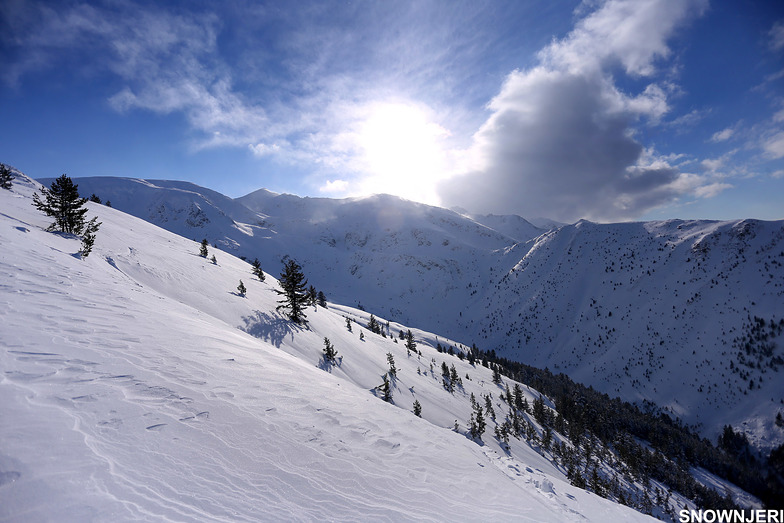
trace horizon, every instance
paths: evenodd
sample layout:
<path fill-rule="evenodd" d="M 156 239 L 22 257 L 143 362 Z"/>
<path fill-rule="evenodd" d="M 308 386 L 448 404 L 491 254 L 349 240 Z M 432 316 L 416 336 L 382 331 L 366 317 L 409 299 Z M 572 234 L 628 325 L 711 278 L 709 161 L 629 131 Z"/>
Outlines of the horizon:
<path fill-rule="evenodd" d="M 473 214 L 513 214 L 572 223 L 581 219 L 603 222 L 697 219 L 784 219 L 784 5 L 760 1 L 729 5 L 700 0 L 574 1 L 554 5 L 547 2 L 436 2 L 364 3 L 359 6 L 317 2 L 287 6 L 234 2 L 177 4 L 161 7 L 145 2 L 9 2 L 0 7 L 0 19 L 8 29 L 1 37 L 0 107 L 10 125 L 0 127 L 0 160 L 35 178 L 106 176 L 187 181 L 235 198 L 259 189 L 305 197 L 349 198 L 383 193 L 449 209 L 460 206 Z"/>

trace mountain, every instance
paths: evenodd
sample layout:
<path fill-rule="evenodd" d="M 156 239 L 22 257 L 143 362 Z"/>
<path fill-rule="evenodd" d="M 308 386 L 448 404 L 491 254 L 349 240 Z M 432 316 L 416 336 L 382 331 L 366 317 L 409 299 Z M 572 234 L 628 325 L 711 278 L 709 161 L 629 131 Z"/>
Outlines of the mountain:
<path fill-rule="evenodd" d="M 330 301 L 364 308 L 395 321 L 436 332 L 522 362 L 564 373 L 611 396 L 650 401 L 665 408 L 714 441 L 727 424 L 749 435 L 755 447 L 765 453 L 784 441 L 784 430 L 774 422 L 777 413 L 784 410 L 784 387 L 778 373 L 784 357 L 780 325 L 784 315 L 784 221 L 670 221 L 639 223 L 599 224 L 584 221 L 545 231 L 516 216 L 473 216 L 383 195 L 351 199 L 304 198 L 261 190 L 234 200 L 188 183 L 109 178 L 78 178 L 83 195 L 93 192 L 127 212 L 192 239 L 204 239 L 242 257 L 261 259 L 264 269 L 276 274 L 284 257 L 291 256 L 302 265 L 311 283 L 326 293 Z"/>
<path fill-rule="evenodd" d="M 411 520 L 642 521 L 648 517 L 570 485 L 553 454 L 514 437 L 507 446 L 487 433 L 481 442 L 465 435 L 473 397 L 495 404 L 499 421 L 511 411 L 498 396 L 511 379 L 495 385 L 491 368 L 434 349 L 441 342 L 464 352 L 456 342 L 413 328 L 417 349 L 412 353 L 391 334 L 408 327 L 394 322 L 384 337 L 363 328 L 370 314 L 343 306 L 309 307 L 307 325 L 293 324 L 277 311 L 277 281 L 269 274 L 263 282 L 252 277 L 249 264 L 224 251 L 210 247 L 215 263 L 198 255 L 199 244 L 109 207 L 88 202 L 88 212 L 102 223 L 93 253 L 82 258 L 77 236 L 45 231 L 51 221 L 32 206 L 32 194 L 41 187 L 17 172 L 12 191 L 0 190 L 0 299 L 3 327 L 0 333 L 0 418 L 0 515 L 4 521 L 129 521 L 133 520 L 232 521 L 284 520 L 399 521 Z M 449 363 L 464 380 L 450 393 L 432 363 Z M 377 389 L 392 360 L 396 366 L 391 404 L 381 400 Z M 340 356 L 333 365 L 323 357 L 324 338 L 331 340 Z M 526 413 L 519 413 L 536 436 L 543 427 Z M 535 390 L 523 387 L 528 402 L 543 401 Z M 216 210 L 202 209 L 211 221 L 225 216 Z M 554 433 L 554 442 L 570 449 L 569 439 Z M 422 419 L 411 412 L 414 399 L 422 405 Z M 643 486 L 620 479 L 631 494 Z M 674 493 L 671 508 L 689 502 Z M 243 297 L 236 289 L 241 279 L 248 290 Z M 601 475 L 613 470 L 596 460 Z M 742 497 L 731 485 L 714 480 Z"/>

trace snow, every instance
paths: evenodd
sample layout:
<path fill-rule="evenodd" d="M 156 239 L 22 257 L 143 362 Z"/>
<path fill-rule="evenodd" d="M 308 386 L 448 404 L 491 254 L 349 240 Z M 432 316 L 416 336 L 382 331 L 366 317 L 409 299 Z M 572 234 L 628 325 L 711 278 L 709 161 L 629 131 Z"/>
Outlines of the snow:
<path fill-rule="evenodd" d="M 360 306 L 393 321 L 455 338 L 517 361 L 563 373 L 614 397 L 653 401 L 697 428 L 713 442 L 726 424 L 743 429 L 762 453 L 784 442 L 784 431 L 772 422 L 784 403 L 784 383 L 766 363 L 742 366 L 733 340 L 744 334 L 749 319 L 758 316 L 767 320 L 784 318 L 784 221 L 739 220 L 727 222 L 670 220 L 661 222 L 600 224 L 583 221 L 546 231 L 517 216 L 470 216 L 385 195 L 350 199 L 306 198 L 260 190 L 235 200 L 186 182 L 128 180 L 113 178 L 77 178 L 84 195 L 93 192 L 127 212 L 194 240 L 205 239 L 234 254 L 259 259 L 265 269 L 276 274 L 285 255 L 298 260 L 310 280 L 334 302 Z M 784 343 L 776 341 L 776 356 L 784 357 Z M 540 226 L 560 226 L 533 219 Z"/>
<path fill-rule="evenodd" d="M 0 441 L 0 521 L 368 521 L 491 521 L 629 521 L 649 518 L 569 485 L 553 465 L 521 441 L 506 455 L 487 433 L 484 446 L 448 429 L 457 418 L 464 425 L 470 411 L 467 395 L 493 390 L 489 370 L 452 358 L 462 375 L 471 374 L 463 390 L 449 395 L 429 373 L 429 361 L 446 359 L 429 346 L 437 336 L 415 329 L 423 355 L 407 357 L 403 344 L 367 332 L 361 342 L 357 323 L 349 334 L 343 315 L 364 318 L 366 313 L 346 307 L 308 308 L 308 327 L 296 326 L 275 312 L 277 282 L 269 275 L 264 283 L 252 278 L 249 264 L 215 247 L 216 265 L 198 256 L 198 244 L 111 208 L 89 203 L 89 216 L 97 215 L 102 223 L 92 255 L 80 260 L 78 239 L 44 231 L 50 221 L 30 205 L 36 184 L 18 177 L 12 191 L 0 191 Z M 381 382 L 388 352 L 393 354 L 398 370 L 393 406 L 374 396 L 371 389 Z M 326 366 L 320 357 L 324 336 L 332 341 L 343 361 L 337 366 Z M 423 420 L 409 412 L 414 397 L 423 405 Z M 246 298 L 235 293 L 240 279 L 248 289 Z M 210 220 L 226 216 L 211 209 Z"/>

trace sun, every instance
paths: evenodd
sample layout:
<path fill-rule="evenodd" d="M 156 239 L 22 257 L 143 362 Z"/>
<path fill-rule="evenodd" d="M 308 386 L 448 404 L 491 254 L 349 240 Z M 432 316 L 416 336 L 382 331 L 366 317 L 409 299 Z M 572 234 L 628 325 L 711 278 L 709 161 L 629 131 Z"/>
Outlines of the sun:
<path fill-rule="evenodd" d="M 448 154 L 446 142 L 450 132 L 435 122 L 427 109 L 410 103 L 387 102 L 372 104 L 358 127 L 356 137 L 361 165 L 365 176 L 360 183 L 362 193 L 386 193 L 425 203 L 438 204 L 439 200 L 435 190 L 436 182 L 446 176 L 448 169 Z"/>

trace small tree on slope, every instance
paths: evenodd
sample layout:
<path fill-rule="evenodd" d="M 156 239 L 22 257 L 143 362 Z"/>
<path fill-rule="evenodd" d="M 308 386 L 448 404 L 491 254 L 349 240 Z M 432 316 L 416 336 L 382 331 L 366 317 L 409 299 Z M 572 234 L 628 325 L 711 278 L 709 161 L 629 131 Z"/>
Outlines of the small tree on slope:
<path fill-rule="evenodd" d="M 0 163 L 0 188 L 11 190 L 13 177 L 9 168 L 4 164 Z"/>
<path fill-rule="evenodd" d="M 79 197 L 78 188 L 67 175 L 64 174 L 53 182 L 50 189 L 42 188 L 43 199 L 35 192 L 33 196 L 33 205 L 39 210 L 43 211 L 46 215 L 54 217 L 56 221 L 47 229 L 80 235 L 84 227 L 87 209 L 83 207 L 87 199 Z"/>
<path fill-rule="evenodd" d="M 304 321 L 306 317 L 303 310 L 308 304 L 310 299 L 306 288 L 307 282 L 301 270 L 301 267 L 294 260 L 290 259 L 284 264 L 284 270 L 280 275 L 279 284 L 282 290 L 275 291 L 284 298 L 279 303 L 275 310 L 286 309 L 288 317 L 295 323 L 300 323 Z"/>

